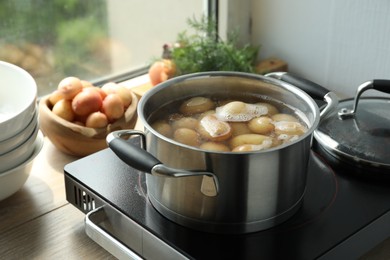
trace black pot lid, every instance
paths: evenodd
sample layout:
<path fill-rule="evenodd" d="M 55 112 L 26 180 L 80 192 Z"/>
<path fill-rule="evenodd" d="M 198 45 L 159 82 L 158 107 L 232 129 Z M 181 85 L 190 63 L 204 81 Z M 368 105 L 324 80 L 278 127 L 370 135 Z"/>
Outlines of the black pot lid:
<path fill-rule="evenodd" d="M 360 86 L 355 99 L 348 99 L 340 101 L 338 105 L 337 113 L 327 118 L 322 119 L 318 127 L 314 133 L 316 140 L 330 153 L 339 159 L 344 160 L 364 166 L 376 167 L 386 169 L 390 169 L 390 99 L 381 97 L 364 97 L 360 98 L 361 93 L 368 89 L 375 89 L 375 80 Z M 381 80 L 381 88 L 384 82 L 389 86 L 390 81 Z M 390 88 L 387 88 L 386 93 Z"/>

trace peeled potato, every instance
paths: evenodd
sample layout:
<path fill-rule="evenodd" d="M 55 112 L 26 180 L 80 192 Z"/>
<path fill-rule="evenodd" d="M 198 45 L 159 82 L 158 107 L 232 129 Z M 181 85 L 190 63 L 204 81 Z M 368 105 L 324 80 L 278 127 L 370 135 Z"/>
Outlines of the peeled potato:
<path fill-rule="evenodd" d="M 205 112 L 214 108 L 215 104 L 214 103 L 211 99 L 204 97 L 194 97 L 189 99 L 182 104 L 179 109 L 182 114 L 187 115 L 191 115 Z"/>
<path fill-rule="evenodd" d="M 226 152 L 230 151 L 230 148 L 226 145 L 221 143 L 215 142 L 205 142 L 200 145 L 200 148 L 205 150 L 214 151 Z"/>
<path fill-rule="evenodd" d="M 200 121 L 197 129 L 202 138 L 213 141 L 222 141 L 226 140 L 231 137 L 232 133 L 229 123 L 218 120 L 213 114 L 212 114 L 204 116 Z"/>
<path fill-rule="evenodd" d="M 226 152 L 229 151 L 236 152 L 257 151 L 275 147 L 297 138 L 307 130 L 305 124 L 301 123 L 298 116 L 294 114 L 280 113 L 275 103 L 267 103 L 267 100 L 256 103 L 247 103 L 244 101 L 229 99 L 217 100 L 214 95 L 211 96 L 199 96 L 190 98 L 181 102 L 177 107 L 176 102 L 172 104 L 172 107 L 163 108 L 166 113 L 162 112 L 159 120 L 152 125 L 158 132 L 179 142 L 206 150 Z"/>
<path fill-rule="evenodd" d="M 261 102 L 257 103 L 256 104 L 264 106 L 268 109 L 268 113 L 267 114 L 271 116 L 279 113 L 279 110 L 273 105 L 269 103 Z"/>
<path fill-rule="evenodd" d="M 261 144 L 266 140 L 271 140 L 272 143 L 272 138 L 268 136 L 257 134 L 244 134 L 232 138 L 229 143 L 231 148 L 233 149 L 239 146 L 248 144 L 252 144 L 257 145 Z"/>
<path fill-rule="evenodd" d="M 198 120 L 194 118 L 190 117 L 182 117 L 178 119 L 173 121 L 172 123 L 172 127 L 175 129 L 182 128 L 196 129 L 198 125 Z"/>
<path fill-rule="evenodd" d="M 271 117 L 273 121 L 283 121 L 294 122 L 298 122 L 298 119 L 292 115 L 288 114 L 280 113 L 278 114 L 272 115 L 272 117 Z"/>
<path fill-rule="evenodd" d="M 272 147 L 273 143 L 271 139 L 266 139 L 260 144 L 246 144 L 235 147 L 232 151 L 235 152 L 243 152 L 254 151 L 258 151 L 266 149 Z"/>
<path fill-rule="evenodd" d="M 171 137 L 173 131 L 171 126 L 166 122 L 162 120 L 158 120 L 160 121 L 157 121 L 152 124 L 152 128 L 154 129 L 161 134 L 167 137 Z"/>
<path fill-rule="evenodd" d="M 187 145 L 194 146 L 198 146 L 199 144 L 199 140 L 198 133 L 195 131 L 191 129 L 185 128 L 180 128 L 175 131 L 173 136 L 174 140 Z"/>
<path fill-rule="evenodd" d="M 275 133 L 279 135 L 281 134 L 292 135 L 301 135 L 307 131 L 305 130 L 307 130 L 305 126 L 298 122 L 285 121 L 281 121 L 279 122 L 275 122 Z"/>
<path fill-rule="evenodd" d="M 239 135 L 252 133 L 252 132 L 249 128 L 247 123 L 245 122 L 231 122 L 229 123 L 232 129 L 232 136 L 237 136 Z"/>
<path fill-rule="evenodd" d="M 239 101 L 234 101 L 222 106 L 216 108 L 216 117 L 222 121 L 237 122 L 245 122 L 251 120 L 252 118 L 267 114 L 269 110 L 265 106 L 254 104 L 249 104 Z"/>
<path fill-rule="evenodd" d="M 251 119 L 253 120 L 249 121 L 248 126 L 251 131 L 258 134 L 267 134 L 271 133 L 274 129 L 275 127 L 272 123 L 272 119 L 268 117 L 262 116 L 262 117 Z"/>

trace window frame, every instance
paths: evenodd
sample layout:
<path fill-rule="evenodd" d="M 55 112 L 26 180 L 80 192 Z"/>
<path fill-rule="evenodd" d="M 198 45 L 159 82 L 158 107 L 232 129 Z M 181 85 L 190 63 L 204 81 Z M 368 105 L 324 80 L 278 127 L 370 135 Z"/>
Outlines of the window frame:
<path fill-rule="evenodd" d="M 103 76 L 94 80 L 90 82 L 97 86 L 101 86 L 108 82 L 138 82 L 129 84 L 135 86 L 140 82 L 144 82 L 143 76 L 148 73 L 149 66 L 145 66 L 140 68 L 125 72 L 114 75 Z M 204 14 L 208 17 L 215 17 L 216 21 L 216 28 L 218 32 L 220 20 L 219 21 L 220 10 L 219 6 L 221 1 L 217 0 L 203 0 L 204 4 Z M 140 81 L 135 78 L 141 78 Z M 229 3 L 232 0 L 228 0 Z M 243 0 L 246 1 L 248 0 Z"/>

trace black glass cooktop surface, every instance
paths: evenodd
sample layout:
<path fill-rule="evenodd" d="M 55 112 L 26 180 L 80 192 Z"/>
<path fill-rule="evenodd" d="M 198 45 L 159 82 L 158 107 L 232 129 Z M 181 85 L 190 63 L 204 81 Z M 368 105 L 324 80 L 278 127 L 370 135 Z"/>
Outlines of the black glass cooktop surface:
<path fill-rule="evenodd" d="M 65 178 L 69 178 L 91 191 L 98 197 L 139 224 L 159 238 L 189 258 L 200 259 L 309 259 L 359 256 L 386 238 L 390 236 L 390 183 L 359 179 L 340 171 L 336 172 L 330 167 L 322 156 L 312 151 L 309 166 L 307 181 L 307 188 L 302 206 L 296 214 L 284 223 L 270 229 L 254 233 L 235 235 L 225 235 L 202 232 L 183 227 L 168 220 L 154 209 L 148 200 L 144 174 L 123 163 L 109 148 L 66 165 L 65 170 Z"/>

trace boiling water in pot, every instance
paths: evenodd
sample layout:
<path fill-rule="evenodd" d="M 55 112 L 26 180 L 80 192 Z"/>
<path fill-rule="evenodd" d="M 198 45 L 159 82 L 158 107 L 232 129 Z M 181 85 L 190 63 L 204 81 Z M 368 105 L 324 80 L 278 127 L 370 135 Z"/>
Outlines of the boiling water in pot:
<path fill-rule="evenodd" d="M 178 142 L 206 150 L 222 152 L 240 152 L 257 151 L 275 147 L 296 140 L 307 131 L 308 127 L 302 115 L 294 108 L 281 102 L 269 98 L 259 97 L 251 97 L 245 100 L 241 98 L 220 98 L 200 96 L 196 96 L 182 100 L 172 102 L 162 107 L 151 116 L 150 120 L 152 128 L 161 134 Z"/>

